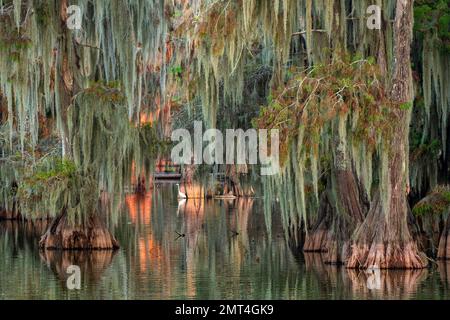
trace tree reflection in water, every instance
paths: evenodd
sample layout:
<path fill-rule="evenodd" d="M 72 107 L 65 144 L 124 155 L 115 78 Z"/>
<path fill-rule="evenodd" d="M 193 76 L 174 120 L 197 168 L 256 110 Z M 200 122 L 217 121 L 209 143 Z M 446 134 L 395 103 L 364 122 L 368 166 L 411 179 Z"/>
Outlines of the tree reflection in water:
<path fill-rule="evenodd" d="M 110 266 L 116 251 L 110 250 L 97 250 L 89 251 L 71 250 L 67 251 L 55 250 L 44 250 L 39 252 L 42 260 L 54 273 L 61 281 L 63 286 L 66 286 L 67 279 L 70 275 L 68 271 L 69 266 L 74 265 L 80 267 L 83 282 L 86 286 L 90 286 L 94 285 L 100 281 L 106 269 Z"/>
<path fill-rule="evenodd" d="M 39 237 L 45 228 L 46 221 L 26 222 L 0 221 L 0 298 L 71 299 L 175 299 L 180 298 L 209 299 L 371 299 L 450 298 L 450 263 L 444 262 L 422 271 L 381 270 L 379 282 L 373 282 L 374 288 L 369 289 L 367 283 L 371 275 L 361 271 L 348 270 L 342 267 L 324 264 L 320 254 L 302 254 L 298 247 L 287 243 L 279 214 L 274 213 L 269 218 L 264 214 L 263 199 L 211 200 L 196 198 L 178 202 L 176 186 L 161 186 L 143 195 L 128 195 L 114 231 L 121 245 L 117 252 L 39 251 L 37 245 Z M 65 284 L 67 267 L 72 264 L 80 265 L 82 275 L 81 290 L 68 290 Z"/>
<path fill-rule="evenodd" d="M 360 270 L 350 269 L 340 266 L 325 264 L 320 253 L 305 253 L 305 264 L 308 271 L 319 279 L 320 286 L 318 288 L 324 291 L 335 293 L 329 298 L 338 299 L 411 299 L 418 293 L 418 289 L 424 280 L 428 278 L 428 269 L 412 270 L 386 270 L 382 269 L 366 270 Z"/>

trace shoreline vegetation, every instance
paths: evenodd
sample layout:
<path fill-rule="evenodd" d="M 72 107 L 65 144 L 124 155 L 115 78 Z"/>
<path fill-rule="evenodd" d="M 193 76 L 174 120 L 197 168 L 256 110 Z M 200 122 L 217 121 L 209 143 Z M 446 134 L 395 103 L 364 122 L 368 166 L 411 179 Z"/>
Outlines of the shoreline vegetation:
<path fill-rule="evenodd" d="M 263 198 L 266 220 L 279 213 L 286 237 L 303 252 L 323 252 L 325 263 L 342 265 L 349 269 L 425 269 L 433 259 L 450 259 L 450 143 L 448 139 L 450 112 L 450 0 L 380 0 L 379 30 L 367 27 L 369 0 L 353 1 L 340 0 L 326 1 L 300 0 L 271 1 L 147 0 L 100 1 L 78 0 L 79 11 L 69 11 L 69 0 L 58 0 L 55 7 L 47 1 L 2 0 L 0 4 L 0 193 L 0 219 L 49 222 L 45 230 L 36 240 L 43 250 L 115 250 L 121 246 L 112 231 L 129 193 L 144 193 L 155 187 L 164 173 L 177 178 L 179 201 L 210 198 L 220 201 L 257 197 Z M 178 128 L 192 134 L 199 123 L 208 129 L 278 130 L 280 173 L 269 176 L 260 175 L 260 166 L 247 164 L 171 164 L 171 133 Z M 82 29 L 69 27 L 71 20 L 78 18 Z"/>

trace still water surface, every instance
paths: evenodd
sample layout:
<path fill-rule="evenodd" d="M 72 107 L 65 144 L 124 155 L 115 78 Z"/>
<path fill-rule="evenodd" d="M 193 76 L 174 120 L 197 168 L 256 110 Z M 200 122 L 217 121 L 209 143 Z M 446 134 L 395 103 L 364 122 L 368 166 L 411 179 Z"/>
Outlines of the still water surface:
<path fill-rule="evenodd" d="M 439 263 L 426 270 L 412 271 L 381 271 L 380 277 L 376 279 L 366 273 L 322 264 L 320 254 L 302 254 L 287 244 L 278 215 L 274 214 L 271 219 L 264 216 L 261 199 L 224 200 L 206 200 L 194 199 L 178 202 L 176 189 L 171 185 L 159 187 L 143 196 L 129 195 L 114 232 L 122 246 L 117 252 L 40 252 L 37 247 L 39 237 L 45 227 L 44 222 L 24 223 L 6 221 L 0 222 L 0 299 L 450 299 L 450 263 Z M 82 283 L 80 291 L 66 289 L 67 267 L 72 264 L 79 265 L 82 273 Z"/>

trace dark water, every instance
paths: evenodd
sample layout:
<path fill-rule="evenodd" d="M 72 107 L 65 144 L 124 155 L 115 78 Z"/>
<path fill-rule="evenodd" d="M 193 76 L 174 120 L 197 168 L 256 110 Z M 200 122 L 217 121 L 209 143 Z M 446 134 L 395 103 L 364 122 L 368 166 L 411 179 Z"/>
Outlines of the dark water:
<path fill-rule="evenodd" d="M 178 203 L 175 187 L 165 185 L 144 196 L 131 195 L 127 197 L 125 209 L 115 228 L 115 233 L 121 245 L 121 249 L 115 252 L 38 252 L 37 242 L 45 223 L 0 222 L 0 299 L 273 299 L 450 299 L 450 263 L 439 263 L 428 269 L 417 271 L 381 271 L 379 277 L 362 272 L 324 265 L 319 254 L 303 255 L 292 249 L 285 240 L 281 225 L 274 215 L 268 229 L 260 200 L 207 200 L 194 199 Z M 68 265 L 77 265 L 81 267 L 82 281 L 80 290 L 68 290 L 66 284 Z"/>

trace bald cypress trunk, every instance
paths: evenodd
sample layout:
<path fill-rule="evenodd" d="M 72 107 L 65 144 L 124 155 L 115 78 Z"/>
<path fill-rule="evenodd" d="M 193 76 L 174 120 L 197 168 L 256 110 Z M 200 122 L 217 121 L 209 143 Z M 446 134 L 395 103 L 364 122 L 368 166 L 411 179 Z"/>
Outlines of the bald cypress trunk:
<path fill-rule="evenodd" d="M 63 208 L 60 214 L 54 219 L 45 233 L 40 239 L 39 246 L 43 249 L 81 250 L 102 249 L 117 249 L 119 246 L 117 241 L 103 222 L 101 217 L 92 212 L 86 214 L 87 218 L 82 222 L 75 223 L 69 220 L 67 216 L 66 208 Z M 59 67 L 55 76 L 57 77 L 60 103 L 61 131 L 62 154 L 63 158 L 73 160 L 72 143 L 70 138 L 68 114 L 68 108 L 72 104 L 73 98 L 80 90 L 78 87 L 75 73 L 80 71 L 75 68 L 69 67 L 72 65 L 79 66 L 79 58 L 76 45 L 66 25 L 68 1 L 64 0 L 60 4 L 60 20 L 61 36 L 59 40 L 59 47 L 56 52 L 60 60 Z M 75 59 L 71 62 L 69 59 Z"/>
<path fill-rule="evenodd" d="M 363 223 L 355 232 L 351 255 L 346 267 L 355 268 L 367 268 L 371 267 L 388 268 L 423 268 L 427 266 L 427 261 L 423 253 L 419 251 L 416 243 L 411 234 L 407 221 L 408 214 L 407 191 L 409 186 L 408 181 L 408 138 L 411 109 L 401 107 L 413 101 L 410 51 L 412 32 L 412 10 L 413 0 L 397 0 L 396 14 L 394 24 L 394 63 L 390 94 L 392 102 L 400 106 L 392 111 L 394 126 L 393 136 L 386 142 L 385 155 L 387 162 L 385 170 L 386 181 L 381 181 L 380 193 L 375 196 L 370 209 Z"/>
<path fill-rule="evenodd" d="M 366 193 L 355 171 L 348 141 L 346 126 L 347 116 L 340 116 L 333 124 L 336 135 L 332 146 L 333 160 L 331 172 L 327 184 L 327 189 L 321 197 L 319 203 L 319 218 L 311 233 L 306 236 L 305 244 L 303 250 L 306 252 L 310 251 L 323 252 L 324 263 L 335 264 L 344 264 L 348 257 L 351 237 L 356 227 L 361 224 L 367 211 L 368 206 Z M 331 47 L 338 53 L 345 50 L 345 33 L 339 32 L 329 39 Z M 336 14 L 332 19 L 332 26 L 334 30 L 342 30 L 343 26 L 340 15 Z M 332 11 L 342 13 L 341 3 L 335 1 Z"/>
<path fill-rule="evenodd" d="M 66 213 L 62 213 L 59 217 L 55 218 L 45 233 L 40 239 L 39 246 L 44 249 L 81 250 L 98 250 L 115 249 L 119 248 L 118 242 L 111 234 L 104 224 L 99 216 L 90 216 L 87 220 L 80 224 L 74 225 L 69 222 Z"/>
<path fill-rule="evenodd" d="M 303 250 L 306 252 L 324 252 L 324 262 L 332 264 L 344 263 L 348 259 L 350 240 L 355 228 L 361 224 L 366 213 L 368 205 L 365 193 L 353 169 L 353 166 L 346 151 L 345 145 L 342 138 L 337 138 L 335 145 L 334 155 L 335 160 L 329 181 L 327 190 L 321 195 L 318 219 L 311 233 L 307 235 Z"/>
<path fill-rule="evenodd" d="M 319 200 L 320 204 L 318 212 L 318 217 L 311 229 L 306 235 L 304 244 L 303 249 L 304 252 L 327 252 L 326 242 L 327 240 L 327 236 L 331 226 L 334 213 L 333 214 L 333 209 L 328 198 L 328 192 L 326 191 L 321 194 Z"/>
<path fill-rule="evenodd" d="M 224 193 L 226 195 L 230 194 L 231 195 L 238 197 L 243 196 L 243 190 L 240 181 L 238 169 L 238 166 L 233 164 L 229 164 L 231 165 L 226 165 L 226 169 Z"/>

